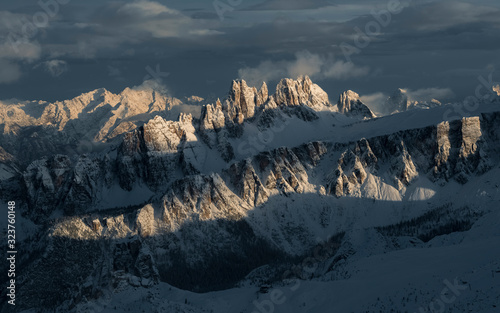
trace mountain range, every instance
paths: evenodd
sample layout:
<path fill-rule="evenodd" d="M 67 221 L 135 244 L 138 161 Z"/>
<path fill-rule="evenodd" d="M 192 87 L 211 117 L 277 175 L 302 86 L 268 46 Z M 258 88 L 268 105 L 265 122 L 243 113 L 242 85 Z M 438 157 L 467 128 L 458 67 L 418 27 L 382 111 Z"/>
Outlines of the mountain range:
<path fill-rule="evenodd" d="M 500 96 L 485 100 L 477 99 L 474 111 L 455 110 L 461 103 L 413 103 L 400 88 L 387 101 L 387 115 L 377 116 L 355 91 L 345 91 L 335 101 L 307 76 L 281 80 L 272 94 L 265 83 L 258 89 L 239 79 L 232 82 L 227 95 L 211 104 L 196 96 L 180 100 L 147 86 L 128 88 L 116 95 L 102 88 L 65 101 L 50 103 L 42 101 L 0 101 L 0 206 L 14 200 L 17 204 L 18 264 L 18 312 L 142 312 L 389 312 L 431 312 L 438 303 L 453 312 L 495 312 L 500 306 L 499 193 L 500 175 Z M 1 312 L 11 309 L 4 305 Z"/>

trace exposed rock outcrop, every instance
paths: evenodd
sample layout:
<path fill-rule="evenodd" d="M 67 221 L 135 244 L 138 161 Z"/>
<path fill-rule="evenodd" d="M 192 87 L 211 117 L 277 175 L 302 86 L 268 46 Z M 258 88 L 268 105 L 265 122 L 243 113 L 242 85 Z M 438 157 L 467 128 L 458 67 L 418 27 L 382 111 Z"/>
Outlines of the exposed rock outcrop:
<path fill-rule="evenodd" d="M 468 182 L 469 176 L 476 172 L 483 173 L 492 166 L 488 154 L 488 145 L 483 134 L 480 117 L 472 117 L 470 118 L 464 118 L 460 121 L 448 122 L 442 122 L 437 127 L 438 152 L 435 157 L 435 164 L 432 175 L 433 179 L 437 180 L 441 179 L 446 181 L 453 177 L 462 183 Z"/>
<path fill-rule="evenodd" d="M 233 148 L 228 140 L 230 136 L 228 127 L 226 129 L 226 120 L 228 117 L 222 106 L 220 100 L 217 100 L 216 105 L 206 105 L 202 110 L 200 121 L 200 131 L 201 137 L 210 148 L 215 148 L 220 152 L 223 159 L 227 162 L 234 158 Z"/>
<path fill-rule="evenodd" d="M 361 101 L 359 95 L 353 91 L 349 90 L 341 94 L 338 101 L 337 106 L 339 112 L 348 116 L 362 118 L 367 119 L 376 117 L 374 113 Z"/>
<path fill-rule="evenodd" d="M 118 150 L 118 174 L 120 181 L 120 185 L 124 188 L 130 190 L 135 182 L 140 181 L 144 181 L 150 188 L 156 188 L 173 180 L 174 173 L 182 162 L 182 152 L 190 143 L 198 141 L 193 124 L 193 120 L 191 115 L 181 114 L 178 122 L 167 121 L 158 116 L 153 119 L 139 129 L 125 135 L 123 141 Z"/>
<path fill-rule="evenodd" d="M 315 109 L 319 109 L 330 106 L 327 93 L 322 90 L 318 85 L 314 84 L 308 76 L 303 76 L 295 80 L 286 78 L 281 80 L 276 87 L 276 92 L 273 99 L 278 106 L 296 106 L 303 105 Z"/>

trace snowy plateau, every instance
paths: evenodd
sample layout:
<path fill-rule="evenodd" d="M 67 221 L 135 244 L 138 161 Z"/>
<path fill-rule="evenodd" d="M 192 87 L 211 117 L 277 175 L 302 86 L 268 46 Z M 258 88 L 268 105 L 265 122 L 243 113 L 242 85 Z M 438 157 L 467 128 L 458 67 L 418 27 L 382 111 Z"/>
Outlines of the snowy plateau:
<path fill-rule="evenodd" d="M 411 102 L 401 88 L 387 100 L 386 115 L 376 115 L 355 91 L 345 91 L 334 100 L 308 77 L 281 80 L 273 93 L 266 84 L 252 88 L 243 80 L 232 81 L 228 95 L 210 104 L 198 96 L 179 100 L 146 85 L 114 94 L 101 88 L 69 100 L 56 102 L 0 100 L 0 207 L 7 208 L 8 201 L 16 201 L 17 258 L 16 307 L 6 304 L 6 289 L 2 287 L 2 312 L 232 312 L 236 313 L 307 312 L 500 312 L 500 96 L 448 104 Z M 7 221 L 1 217 L 2 234 L 6 234 Z M 7 263 L 1 261 L 0 272 L 7 273 Z"/>

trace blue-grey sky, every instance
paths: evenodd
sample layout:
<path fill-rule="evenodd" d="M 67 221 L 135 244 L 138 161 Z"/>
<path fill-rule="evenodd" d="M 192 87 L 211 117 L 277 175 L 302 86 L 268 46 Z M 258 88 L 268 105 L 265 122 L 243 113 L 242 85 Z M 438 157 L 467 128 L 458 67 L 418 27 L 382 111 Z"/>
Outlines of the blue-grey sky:
<path fill-rule="evenodd" d="M 251 84 L 259 85 L 264 80 L 273 87 L 279 78 L 308 74 L 335 99 L 342 90 L 351 89 L 365 95 L 389 94 L 397 88 L 407 88 L 421 94 L 442 99 L 462 98 L 474 94 L 479 75 L 487 78 L 491 72 L 495 81 L 500 81 L 500 53 L 500 3 L 495 0 L 461 1 L 381 0 L 238 0 L 202 1 L 194 0 L 146 1 L 44 0 L 38 1 L 3 1 L 0 5 L 0 99 L 15 98 L 29 100 L 41 99 L 50 101 L 66 99 L 94 89 L 103 87 L 115 92 L 140 84 L 156 72 L 173 96 L 225 96 L 232 79 L 244 78 Z"/>

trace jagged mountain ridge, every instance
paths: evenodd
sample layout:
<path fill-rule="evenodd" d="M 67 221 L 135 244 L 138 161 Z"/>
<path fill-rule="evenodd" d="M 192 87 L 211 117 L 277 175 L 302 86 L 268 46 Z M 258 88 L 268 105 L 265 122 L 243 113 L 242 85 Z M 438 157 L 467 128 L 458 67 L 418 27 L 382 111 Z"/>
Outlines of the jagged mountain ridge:
<path fill-rule="evenodd" d="M 484 173 L 496 163 L 495 156 L 499 148 L 496 140 L 499 114 L 493 113 L 449 123 L 445 122 L 421 129 L 404 131 L 386 136 L 364 139 L 354 143 L 312 143 L 296 149 L 280 148 L 270 153 L 264 152 L 246 160 L 228 165 L 224 171 L 231 177 L 224 180 L 238 190 L 236 194 L 251 207 L 261 205 L 273 193 L 302 193 L 308 190 L 323 190 L 338 197 L 349 195 L 364 198 L 403 200 L 407 188 L 418 177 L 422 175 L 437 183 L 445 183 L 451 179 L 465 184 L 472 175 Z M 83 156 L 73 163 L 68 157 L 58 156 L 32 163 L 23 175 L 23 183 L 32 207 L 40 212 L 51 211 L 60 206 L 69 212 L 78 206 L 77 212 L 84 213 L 83 208 L 95 207 L 101 199 L 98 195 L 117 182 L 124 192 L 143 185 L 156 192 L 164 190 L 177 180 L 190 175 L 210 175 L 211 171 L 203 173 L 203 167 L 195 160 L 201 153 L 188 154 L 196 149 L 203 150 L 196 139 L 189 115 L 181 117 L 181 122 L 170 122 L 157 117 L 142 128 L 126 136 L 117 153 L 95 157 Z M 325 176 L 313 186 L 308 180 L 308 170 L 312 169 L 328 149 L 336 158 Z"/>
<path fill-rule="evenodd" d="M 157 115 L 167 118 L 177 117 L 181 108 L 197 108 L 195 105 L 186 106 L 178 99 L 168 96 L 164 93 L 146 85 L 133 88 L 127 88 L 118 94 L 114 94 L 104 89 L 98 89 L 81 95 L 73 99 L 51 103 L 39 101 L 15 103 L 5 102 L 0 102 L 0 124 L 2 132 L 0 136 L 0 145 L 11 154 L 15 156 L 16 160 L 25 164 L 42 156 L 49 156 L 57 153 L 73 155 L 98 151 L 107 145 L 102 144 L 113 140 L 125 133 L 135 129 Z"/>
<path fill-rule="evenodd" d="M 43 101 L 29 102 L 23 102 L 16 104 L 0 105 L 0 124 L 4 125 L 3 134 L 17 134 L 21 128 L 29 126 L 39 126 L 52 127 L 60 131 L 71 131 L 79 126 L 70 124 L 78 120 L 88 122 L 86 127 L 93 131 L 91 139 L 99 141 L 113 138 L 129 130 L 121 121 L 139 115 L 170 110 L 174 106 L 182 103 L 179 99 L 169 97 L 162 93 L 153 89 L 126 88 L 119 94 L 114 94 L 104 89 L 98 89 L 81 95 L 70 100 L 60 101 L 53 103 L 48 103 Z"/>
<path fill-rule="evenodd" d="M 202 98 L 192 96 L 182 101 L 167 95 L 152 84 L 126 89 L 119 94 L 114 94 L 104 89 L 98 89 L 81 95 L 73 99 L 49 103 L 43 101 L 23 102 L 0 102 L 1 147 L 21 162 L 28 163 L 36 158 L 56 153 L 67 154 L 89 153 L 105 149 L 103 143 L 114 140 L 119 136 L 138 128 L 154 117 L 159 116 L 174 121 L 182 110 L 192 111 L 196 120 L 201 112 L 201 124 L 199 128 L 203 138 L 210 147 L 218 146 L 226 162 L 235 156 L 230 150 L 224 136 L 240 136 L 243 123 L 248 120 L 259 119 L 259 125 L 269 126 L 269 120 L 275 117 L 275 110 L 287 111 L 304 120 L 318 119 L 315 112 L 324 111 L 337 112 L 337 108 L 328 101 L 328 95 L 317 85 L 306 76 L 295 80 L 285 78 L 278 84 L 274 95 L 269 95 L 267 86 L 264 82 L 260 90 L 248 86 L 244 80 L 233 81 L 229 92 L 226 98 L 213 104 L 203 105 Z M 219 133 L 219 129 L 227 129 L 229 133 L 225 132 Z M 352 112 L 351 117 L 357 117 Z"/>

